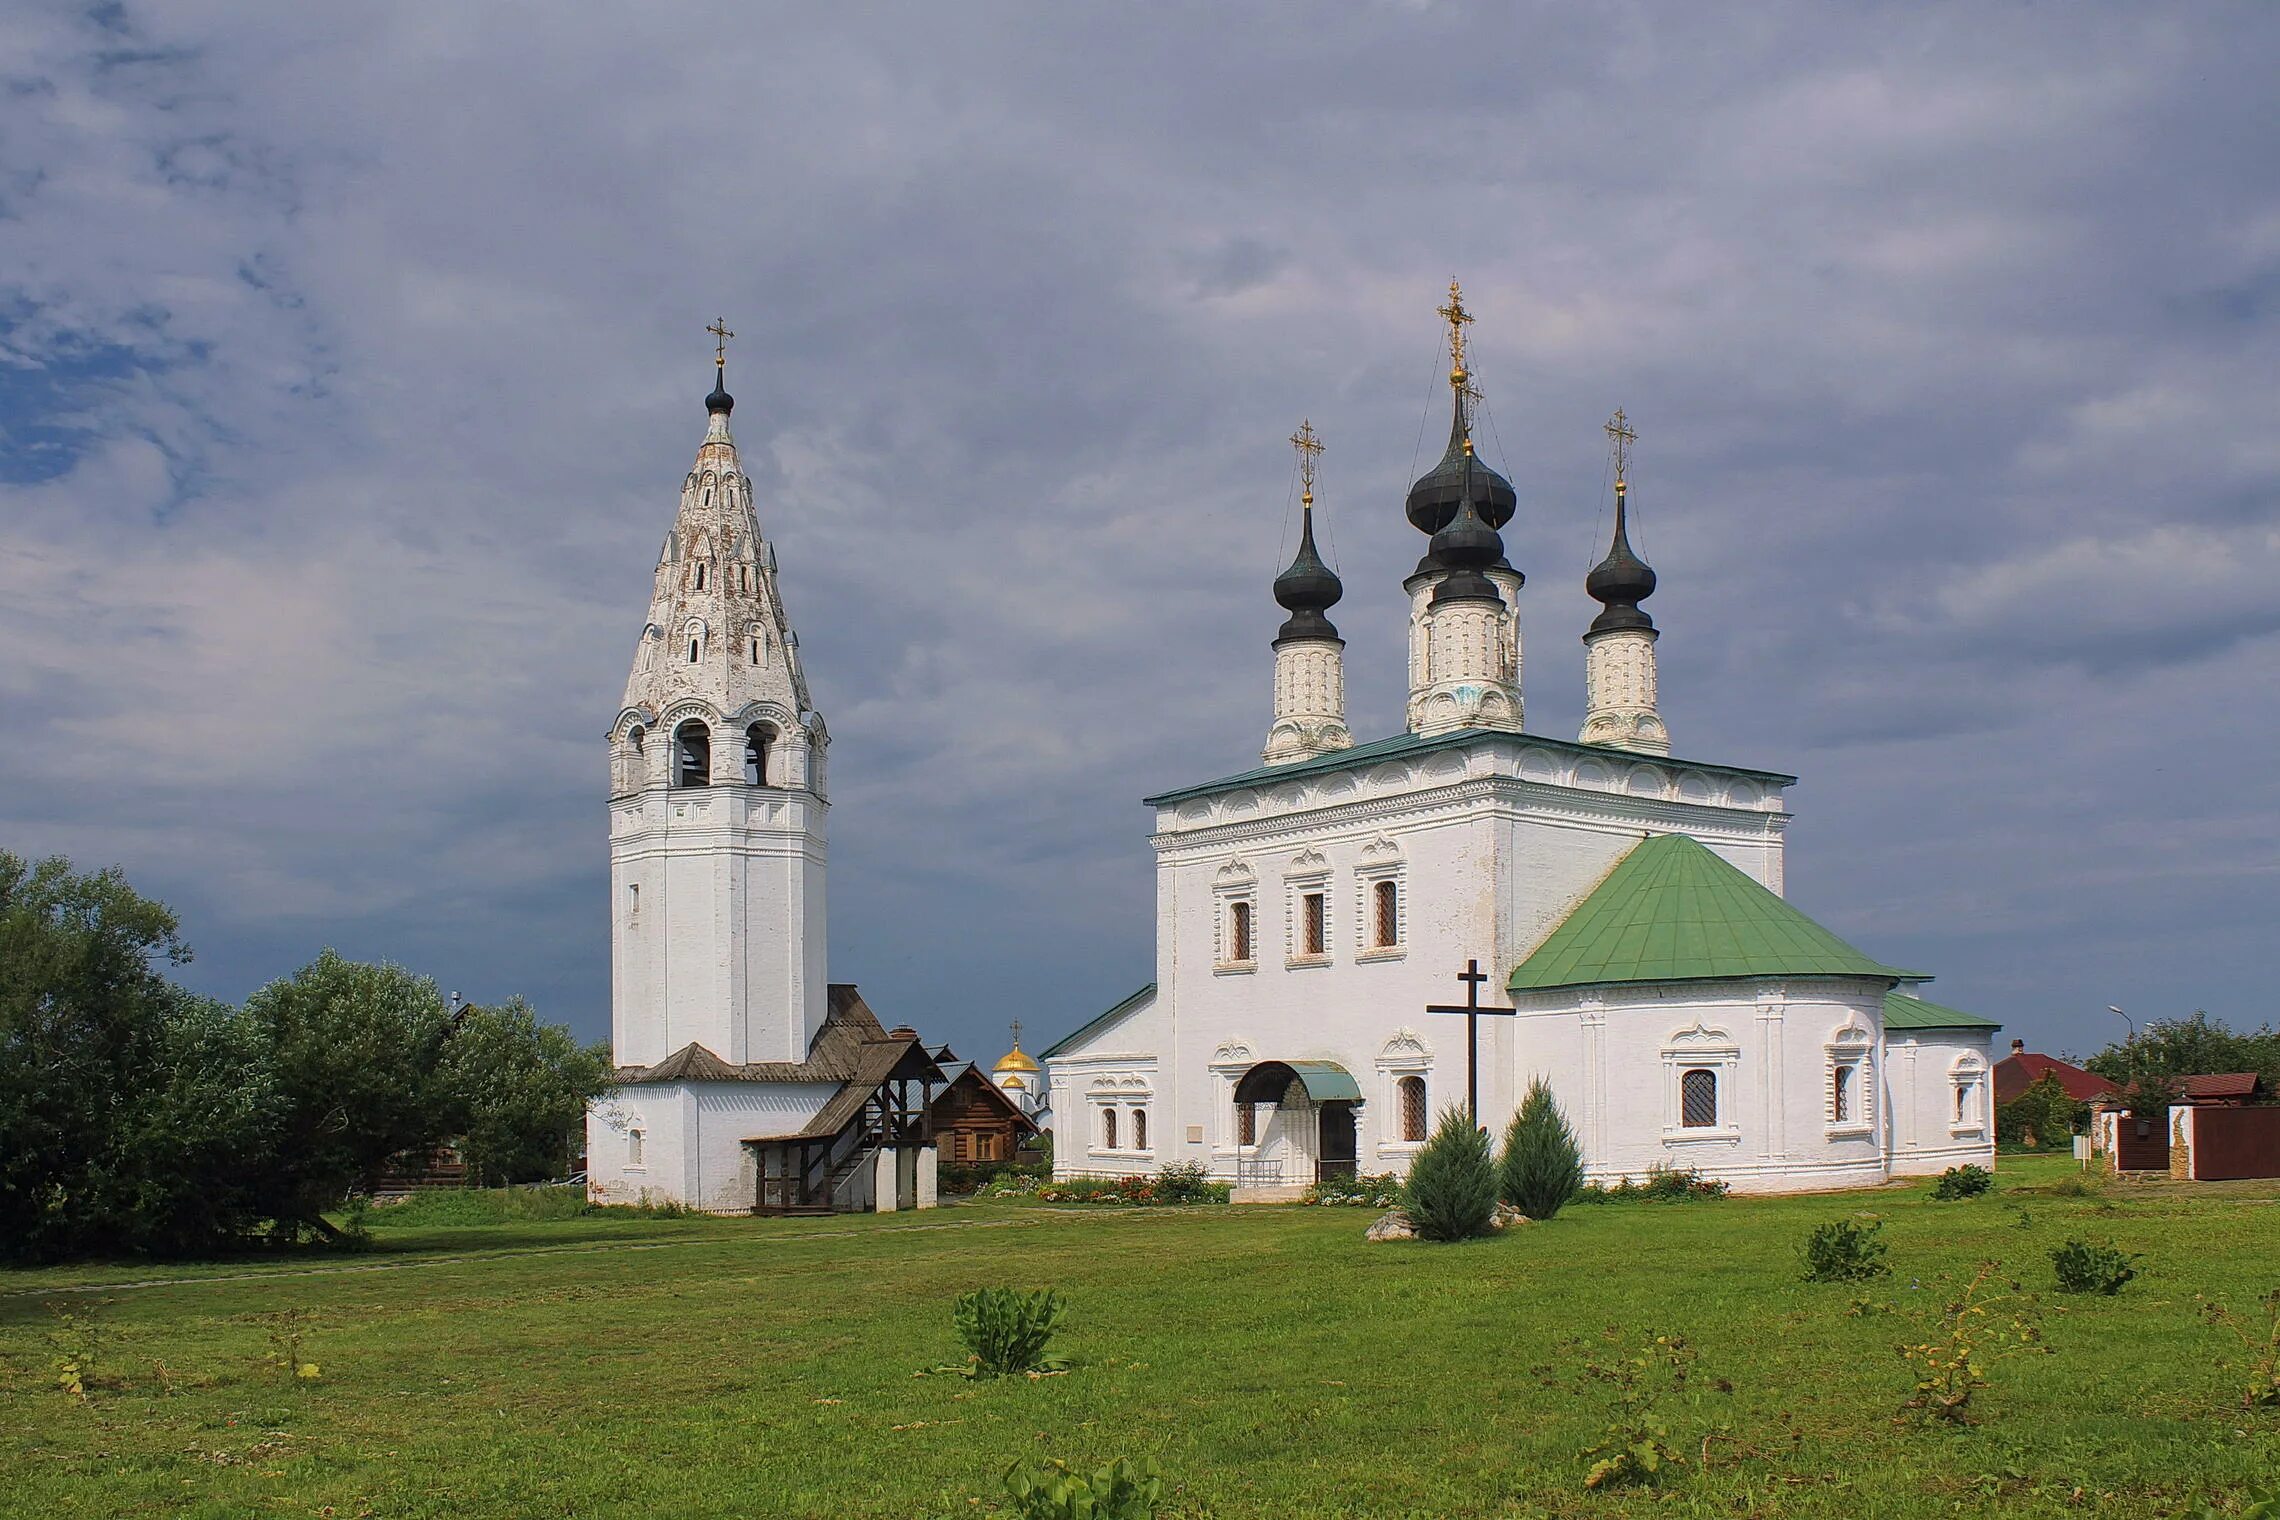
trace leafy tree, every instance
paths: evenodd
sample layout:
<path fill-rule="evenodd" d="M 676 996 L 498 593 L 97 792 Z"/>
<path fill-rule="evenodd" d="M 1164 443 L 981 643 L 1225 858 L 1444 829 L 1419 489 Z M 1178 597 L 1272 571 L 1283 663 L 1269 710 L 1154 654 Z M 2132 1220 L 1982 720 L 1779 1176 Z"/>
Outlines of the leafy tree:
<path fill-rule="evenodd" d="M 2269 1087 L 2280 1087 L 2280 1033 L 2267 1024 L 2249 1032 L 2238 1032 L 2199 1009 L 2187 1018 L 2150 1021 L 2133 1039 L 2111 1044 L 2084 1063 L 2087 1069 L 2124 1087 L 2138 1076 L 2175 1077 L 2205 1073 L 2257 1071 Z"/>
<path fill-rule="evenodd" d="M 2071 1097 L 2055 1073 L 2047 1073 L 2018 1096 L 1998 1106 L 1996 1116 L 1997 1140 L 2010 1144 L 2025 1143 L 2031 1136 L 2035 1144 L 2046 1148 L 2058 1144 L 2084 1122 L 2088 1106 Z"/>
<path fill-rule="evenodd" d="M 338 1234 L 321 1216 L 391 1157 L 404 1151 L 431 1147 L 452 1133 L 457 1115 L 441 1068 L 452 1021 L 433 982 L 397 967 L 350 962 L 329 950 L 292 977 L 265 985 L 249 998 L 241 1016 L 251 1022 L 266 1054 L 279 1097 L 276 1151 L 259 1182 L 253 1204 L 285 1239 L 306 1231 L 330 1237 Z"/>
<path fill-rule="evenodd" d="M 125 1119 L 144 1101 L 151 1073 L 158 1068 L 178 996 L 157 968 L 190 960 L 171 910 L 136 894 L 116 869 L 79 875 L 60 857 L 34 863 L 0 850 L 0 1257 L 42 1258 L 126 1247 L 137 1185 L 133 1160 L 119 1145 Z"/>
<path fill-rule="evenodd" d="M 1414 1156 L 1404 1189 L 1404 1204 L 1418 1234 L 1428 1240 L 1452 1241 L 1488 1233 L 1497 1201 L 1497 1171 L 1488 1138 L 1465 1110 L 1451 1106 L 1443 1112 L 1432 1135 Z"/>
<path fill-rule="evenodd" d="M 565 1174 L 589 1103 L 609 1088 L 615 1070 L 607 1044 L 580 1044 L 562 1027 L 542 1024 L 519 996 L 495 1008 L 466 1008 L 443 1048 L 441 1079 L 471 1181 L 493 1186 L 540 1180 Z"/>
<path fill-rule="evenodd" d="M 1540 1077 L 1533 1081 L 1520 1108 L 1507 1128 L 1499 1168 L 1499 1189 L 1503 1200 L 1535 1220 L 1549 1219 L 1577 1193 L 1583 1185 L 1583 1164 L 1578 1140 L 1544 1080 Z"/>

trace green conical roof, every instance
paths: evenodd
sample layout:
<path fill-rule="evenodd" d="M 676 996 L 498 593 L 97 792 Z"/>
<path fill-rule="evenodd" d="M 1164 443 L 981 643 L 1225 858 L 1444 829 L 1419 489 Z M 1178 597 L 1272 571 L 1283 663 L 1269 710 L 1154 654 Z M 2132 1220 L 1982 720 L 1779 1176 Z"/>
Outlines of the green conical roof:
<path fill-rule="evenodd" d="M 1596 984 L 1787 976 L 1844 976 L 1891 980 L 1909 975 L 1866 956 L 1687 835 L 1650 836 L 1632 847 L 1601 882 L 1512 974 L 1507 987 L 1514 992 Z"/>

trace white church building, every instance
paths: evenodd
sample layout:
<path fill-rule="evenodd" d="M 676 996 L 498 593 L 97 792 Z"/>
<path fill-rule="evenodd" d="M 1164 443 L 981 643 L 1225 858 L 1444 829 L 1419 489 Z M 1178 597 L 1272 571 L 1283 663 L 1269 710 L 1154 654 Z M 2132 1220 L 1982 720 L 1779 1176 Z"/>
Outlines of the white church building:
<path fill-rule="evenodd" d="M 927 1109 L 945 1074 L 910 1028 L 885 1029 L 852 986 L 826 980 L 826 726 L 810 701 L 796 637 L 782 608 L 774 552 L 760 534 L 751 488 L 732 437 L 723 356 L 716 352 L 716 384 L 706 399 L 708 426 L 657 561 L 651 604 L 609 743 L 613 1050 L 619 1086 L 588 1111 L 588 1195 L 599 1202 L 675 1202 L 710 1212 L 861 1210 L 932 1206 L 936 1161 Z"/>
<path fill-rule="evenodd" d="M 1518 505 L 1513 487 L 1473 452 L 1462 300 L 1451 284 L 1452 424 L 1446 455 L 1408 493 L 1406 515 L 1429 545 L 1409 577 L 1409 694 L 1403 731 L 1357 745 L 1346 723 L 1343 640 L 1326 615 L 1344 589 L 1314 547 L 1312 430 L 1300 430 L 1302 528 L 1296 557 L 1273 587 L 1288 616 L 1274 641 L 1273 712 L 1260 767 L 1151 796 L 1157 876 L 1155 980 L 1045 1050 L 1059 1175 L 1125 1175 L 1183 1162 L 1260 1190 L 1297 1189 L 1333 1173 L 1404 1171 L 1437 1115 L 1477 1085 L 1477 1119 L 1500 1133 L 1534 1077 L 1545 1077 L 1577 1132 L 1593 1180 L 1682 1167 L 1757 1192 L 1857 1187 L 1994 1159 L 1990 1043 L 1998 1025 L 1917 997 L 1923 977 L 1858 951 L 1783 900 L 1787 774 L 1674 756 L 1658 701 L 1655 624 L 1642 607 L 1657 581 L 1629 545 L 1623 451 L 1632 435 L 1617 413 L 1614 542 L 1585 585 L 1603 609 L 1583 635 L 1588 711 L 1575 741 L 1528 730 L 1524 722 L 1520 613 L 1524 583 L 1498 536 Z M 1465 1017 L 1426 1010 L 1465 1001 L 1455 975 L 1474 961 L 1490 971 L 1472 1066 Z"/>

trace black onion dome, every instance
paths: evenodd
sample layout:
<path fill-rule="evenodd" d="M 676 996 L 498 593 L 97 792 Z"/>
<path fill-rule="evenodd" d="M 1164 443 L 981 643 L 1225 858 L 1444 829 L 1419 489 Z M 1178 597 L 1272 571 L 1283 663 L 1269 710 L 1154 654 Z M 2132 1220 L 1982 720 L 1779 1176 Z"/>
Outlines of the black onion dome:
<path fill-rule="evenodd" d="M 1414 483 L 1406 499 L 1406 515 L 1413 526 L 1423 533 L 1436 534 L 1456 516 L 1459 502 L 1466 492 L 1469 473 L 1476 512 L 1490 530 L 1498 531 L 1512 519 L 1517 505 L 1516 493 L 1507 479 L 1478 459 L 1469 457 L 1464 446 L 1468 436 L 1462 394 L 1453 403 L 1452 426 L 1447 451 L 1433 469 Z"/>
<path fill-rule="evenodd" d="M 1343 583 L 1320 557 L 1313 538 L 1311 510 L 1302 511 L 1302 539 L 1292 563 L 1276 579 L 1273 585 L 1275 601 L 1293 614 L 1278 631 L 1276 642 L 1298 639 L 1338 639 L 1337 630 L 1323 614 L 1343 598 Z"/>
<path fill-rule="evenodd" d="M 1653 619 L 1638 606 L 1657 589 L 1657 575 L 1632 549 L 1628 541 L 1625 492 L 1618 487 L 1614 539 L 1608 555 L 1586 575 L 1586 592 L 1605 607 L 1593 622 L 1590 631 L 1599 632 L 1620 629 L 1654 629 Z"/>
<path fill-rule="evenodd" d="M 716 384 L 706 398 L 706 406 L 708 413 L 732 413 L 735 399 L 725 390 L 725 366 L 716 366 Z"/>
<path fill-rule="evenodd" d="M 1501 480 L 1466 454 L 1461 454 L 1458 494 L 1452 516 L 1432 537 L 1429 557 L 1449 572 L 1435 589 L 1431 604 L 1468 600 L 1502 601 L 1501 593 L 1483 572 L 1504 562 L 1503 542 L 1480 510 L 1483 477 Z"/>

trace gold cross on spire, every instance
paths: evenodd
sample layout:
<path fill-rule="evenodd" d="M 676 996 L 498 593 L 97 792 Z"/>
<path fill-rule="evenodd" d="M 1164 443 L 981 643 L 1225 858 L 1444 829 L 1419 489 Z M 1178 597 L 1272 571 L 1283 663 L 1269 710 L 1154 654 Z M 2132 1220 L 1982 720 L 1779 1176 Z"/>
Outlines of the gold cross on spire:
<path fill-rule="evenodd" d="M 1450 282 L 1448 304 L 1436 310 L 1449 325 L 1449 344 L 1452 362 L 1451 385 L 1461 390 L 1466 390 L 1469 373 L 1466 363 L 1466 344 L 1464 328 L 1475 320 L 1464 307 L 1458 280 L 1453 275 Z"/>
<path fill-rule="evenodd" d="M 1325 450 L 1311 426 L 1310 420 L 1302 420 L 1301 428 L 1289 438 L 1297 453 L 1302 489 L 1302 507 L 1311 509 L 1314 499 L 1313 490 L 1316 478 L 1316 458 Z"/>
<path fill-rule="evenodd" d="M 714 323 L 708 325 L 705 330 L 716 337 L 716 368 L 725 368 L 725 345 L 728 340 L 736 336 L 733 331 L 726 327 L 725 319 L 716 317 Z"/>
<path fill-rule="evenodd" d="M 1018 1050 L 1022 1025 L 1021 1021 L 1017 1019 L 1010 1022 L 1010 1026 L 1013 1047 Z"/>
<path fill-rule="evenodd" d="M 1624 411 L 1619 407 L 1603 428 L 1611 440 L 1616 479 L 1615 486 L 1619 493 L 1626 489 L 1625 479 L 1629 446 L 1639 436 L 1629 425 Z"/>

